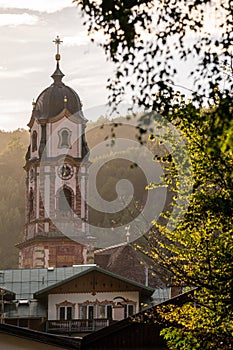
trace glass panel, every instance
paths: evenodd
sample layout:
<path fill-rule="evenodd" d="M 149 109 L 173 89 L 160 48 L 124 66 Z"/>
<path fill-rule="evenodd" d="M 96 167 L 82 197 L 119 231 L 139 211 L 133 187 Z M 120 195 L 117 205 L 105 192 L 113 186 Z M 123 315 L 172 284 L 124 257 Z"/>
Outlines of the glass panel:
<path fill-rule="evenodd" d="M 67 130 L 63 130 L 62 133 L 62 138 L 61 147 L 67 147 L 65 146 L 69 147 L 69 143 L 68 140 L 69 134 Z"/>
<path fill-rule="evenodd" d="M 88 313 L 88 319 L 92 319 L 90 320 L 94 319 L 94 306 L 90 305 L 89 304 Z"/>
<path fill-rule="evenodd" d="M 29 202 L 29 213 L 32 214 L 33 210 L 33 202 L 34 198 L 32 189 L 30 189 Z"/>
<path fill-rule="evenodd" d="M 124 306 L 124 318 L 127 318 L 128 316 L 127 304 L 125 305 Z"/>
<path fill-rule="evenodd" d="M 60 315 L 59 319 L 61 320 L 65 320 L 65 307 L 60 307 L 59 310 L 59 317 Z"/>
<path fill-rule="evenodd" d="M 128 316 L 132 316 L 134 313 L 134 306 L 130 304 L 129 306 L 128 304 Z"/>
<path fill-rule="evenodd" d="M 34 129 L 32 136 L 32 152 L 36 151 L 37 149 L 37 133 Z"/>
<path fill-rule="evenodd" d="M 68 320 L 72 320 L 72 307 L 67 307 L 67 313 L 66 317 L 67 315 L 66 319 Z"/>
<path fill-rule="evenodd" d="M 105 305 L 99 305 L 99 318 L 105 318 Z"/>
<path fill-rule="evenodd" d="M 107 305 L 107 318 L 108 320 L 112 320 L 112 305 Z"/>
<path fill-rule="evenodd" d="M 86 319 L 87 317 L 87 306 L 83 305 L 85 306 L 81 306 L 80 309 L 80 318 L 82 319 Z"/>

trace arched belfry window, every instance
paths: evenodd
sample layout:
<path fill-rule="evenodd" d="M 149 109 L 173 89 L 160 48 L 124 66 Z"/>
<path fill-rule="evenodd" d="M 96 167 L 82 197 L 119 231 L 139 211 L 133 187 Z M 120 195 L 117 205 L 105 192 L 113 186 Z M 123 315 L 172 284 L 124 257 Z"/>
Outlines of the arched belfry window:
<path fill-rule="evenodd" d="M 72 190 L 66 187 L 64 187 L 59 191 L 58 198 L 58 209 L 62 211 L 70 211 L 72 208 Z"/>
<path fill-rule="evenodd" d="M 32 134 L 32 152 L 38 151 L 37 150 L 37 132 L 34 130 Z"/>
<path fill-rule="evenodd" d="M 58 147 L 61 148 L 71 148 L 71 132 L 68 128 L 64 128 L 58 131 L 59 138 L 59 142 Z"/>

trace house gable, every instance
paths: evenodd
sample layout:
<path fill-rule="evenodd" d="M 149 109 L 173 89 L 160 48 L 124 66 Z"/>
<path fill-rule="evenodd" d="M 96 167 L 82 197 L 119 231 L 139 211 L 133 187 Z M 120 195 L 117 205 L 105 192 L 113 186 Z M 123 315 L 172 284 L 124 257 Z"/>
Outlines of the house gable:
<path fill-rule="evenodd" d="M 44 296 L 48 294 L 78 293 L 89 293 L 106 292 L 131 291 L 137 291 L 146 296 L 150 296 L 153 292 L 153 289 L 127 279 L 104 270 L 97 267 L 93 267 L 88 270 L 81 273 L 58 283 L 35 293 L 36 297 Z"/>

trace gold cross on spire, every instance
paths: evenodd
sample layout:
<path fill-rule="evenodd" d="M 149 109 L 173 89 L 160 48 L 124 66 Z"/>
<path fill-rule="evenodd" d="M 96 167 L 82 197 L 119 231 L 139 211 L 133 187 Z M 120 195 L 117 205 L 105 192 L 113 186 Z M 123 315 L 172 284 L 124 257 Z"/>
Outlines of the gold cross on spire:
<path fill-rule="evenodd" d="M 56 46 L 57 44 L 57 49 L 56 60 L 59 61 L 60 59 L 59 49 L 59 45 L 62 45 L 60 44 L 64 42 L 59 38 L 61 37 L 57 36 L 53 41 L 55 44 Z"/>

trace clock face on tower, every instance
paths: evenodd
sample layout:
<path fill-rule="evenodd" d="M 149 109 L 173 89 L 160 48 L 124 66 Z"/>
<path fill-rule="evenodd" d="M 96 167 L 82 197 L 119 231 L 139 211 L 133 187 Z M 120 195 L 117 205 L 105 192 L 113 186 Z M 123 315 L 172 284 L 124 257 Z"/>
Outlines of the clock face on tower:
<path fill-rule="evenodd" d="M 66 163 L 64 163 L 64 164 L 60 166 L 58 170 L 58 174 L 60 178 L 66 180 L 70 179 L 73 175 L 74 169 L 73 171 L 73 167 L 70 164 Z"/>

